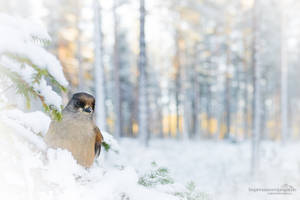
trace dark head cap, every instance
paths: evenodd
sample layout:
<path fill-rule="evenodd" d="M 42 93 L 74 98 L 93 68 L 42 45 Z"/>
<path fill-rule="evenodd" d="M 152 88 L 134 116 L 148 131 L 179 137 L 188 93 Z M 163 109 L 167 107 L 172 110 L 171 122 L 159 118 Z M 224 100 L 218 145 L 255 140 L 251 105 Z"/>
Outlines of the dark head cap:
<path fill-rule="evenodd" d="M 79 93 L 75 93 L 72 97 L 68 104 L 67 103 L 66 109 L 67 109 L 73 112 L 83 112 L 92 113 L 94 112 L 95 104 L 95 98 L 91 95 L 87 93 L 81 92 Z"/>

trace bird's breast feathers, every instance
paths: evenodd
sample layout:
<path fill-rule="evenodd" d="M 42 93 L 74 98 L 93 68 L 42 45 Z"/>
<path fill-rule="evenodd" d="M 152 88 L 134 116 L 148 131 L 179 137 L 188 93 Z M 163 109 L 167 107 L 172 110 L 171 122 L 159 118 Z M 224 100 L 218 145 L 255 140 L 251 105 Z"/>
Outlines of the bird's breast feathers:
<path fill-rule="evenodd" d="M 45 138 L 45 142 L 47 143 L 49 147 L 56 148 L 63 148 L 68 150 L 72 153 L 74 157 L 81 165 L 89 167 L 93 163 L 95 155 L 95 142 L 96 136 L 94 130 L 93 122 L 91 120 L 87 120 L 81 119 L 82 120 L 73 119 L 65 115 L 62 120 L 58 122 L 54 121 L 51 123 L 47 134 Z"/>

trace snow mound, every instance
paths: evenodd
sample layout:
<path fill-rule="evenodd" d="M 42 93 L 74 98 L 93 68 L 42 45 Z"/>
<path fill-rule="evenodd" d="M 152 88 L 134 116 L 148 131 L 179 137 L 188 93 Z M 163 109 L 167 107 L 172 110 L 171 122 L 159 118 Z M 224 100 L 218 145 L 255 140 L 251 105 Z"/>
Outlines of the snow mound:
<path fill-rule="evenodd" d="M 148 188 L 143 186 L 138 183 L 139 178 L 135 169 L 129 166 L 120 166 L 116 164 L 107 164 L 103 156 L 105 152 L 101 152 L 102 156 L 102 160 L 98 160 L 90 169 L 86 169 L 78 164 L 69 151 L 61 149 L 47 149 L 43 141 L 42 136 L 49 125 L 50 119 L 41 112 L 27 113 L 17 110 L 11 110 L 0 113 L 0 170 L 6 173 L 0 173 L 0 179 L 1 197 L 5 199 L 16 200 L 22 199 L 36 200 L 40 199 L 47 200 L 84 199 L 95 200 L 103 199 L 108 200 L 128 199 L 133 200 L 151 200 L 155 199 L 168 200 L 174 200 L 178 198 L 165 192 L 152 188 Z M 117 149 L 117 143 L 108 133 L 104 133 L 104 137 L 110 144 L 113 149 Z M 108 152 L 105 156 L 110 156 L 113 152 Z"/>
<path fill-rule="evenodd" d="M 9 119 L 14 121 L 18 124 L 24 126 L 24 128 L 30 129 L 33 132 L 37 134 L 45 135 L 47 133 L 49 125 L 50 125 L 51 119 L 41 111 L 37 111 L 33 112 L 25 113 L 20 110 L 16 109 L 13 109 L 9 110 L 5 110 L 1 112 L 0 111 L 0 116 L 2 116 L 2 119 Z M 38 121 L 40 123 L 35 123 Z"/>

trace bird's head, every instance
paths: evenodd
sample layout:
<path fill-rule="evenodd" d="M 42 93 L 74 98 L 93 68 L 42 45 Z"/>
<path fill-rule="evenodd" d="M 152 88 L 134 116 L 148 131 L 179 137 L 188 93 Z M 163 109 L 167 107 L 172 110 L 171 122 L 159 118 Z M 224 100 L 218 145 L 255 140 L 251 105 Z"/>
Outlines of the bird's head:
<path fill-rule="evenodd" d="M 66 109 L 69 111 L 77 113 L 81 113 L 89 115 L 91 115 L 94 113 L 95 103 L 95 99 L 92 95 L 82 92 L 78 93 L 75 93 L 70 100 L 65 109 Z"/>

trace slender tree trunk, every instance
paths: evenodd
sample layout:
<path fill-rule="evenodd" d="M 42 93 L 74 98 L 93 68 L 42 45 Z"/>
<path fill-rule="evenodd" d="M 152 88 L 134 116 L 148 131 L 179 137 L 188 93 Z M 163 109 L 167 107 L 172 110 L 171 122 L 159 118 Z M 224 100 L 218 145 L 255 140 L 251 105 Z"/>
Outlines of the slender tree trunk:
<path fill-rule="evenodd" d="M 181 67 L 181 73 L 182 75 L 180 80 L 181 84 L 181 90 L 180 90 L 183 97 L 182 100 L 182 108 L 183 106 L 182 113 L 182 122 L 181 120 L 182 127 L 182 131 L 181 138 L 184 140 L 188 139 L 189 130 L 190 130 L 189 122 L 191 121 L 190 118 L 190 112 L 191 114 L 190 105 L 190 100 L 188 94 L 188 88 L 187 84 L 188 76 L 188 72 L 190 69 L 188 61 L 187 63 L 188 53 L 188 48 L 184 48 L 184 51 L 181 59 L 181 63 L 185 66 Z"/>
<path fill-rule="evenodd" d="M 229 76 L 227 73 L 226 77 L 225 90 L 225 112 L 226 116 L 225 114 L 226 128 L 226 132 L 224 138 L 228 138 L 230 136 L 231 132 L 231 105 L 230 92 L 231 94 L 230 87 L 231 83 L 230 85 L 231 79 L 227 76 Z"/>
<path fill-rule="evenodd" d="M 193 83 L 193 93 L 192 106 L 191 104 L 192 110 L 191 109 L 192 113 L 192 116 L 191 129 L 189 134 L 190 138 L 194 138 L 196 134 L 196 128 L 197 118 L 196 103 L 196 99 L 195 101 L 196 96 L 195 83 Z"/>
<path fill-rule="evenodd" d="M 145 17 L 146 13 L 145 8 L 145 0 L 140 0 L 140 38 L 139 45 L 140 49 L 139 58 L 139 136 L 142 142 L 148 145 L 148 140 L 149 142 L 150 135 L 148 131 L 148 127 L 147 116 L 148 112 L 147 97 L 147 83 L 146 74 L 147 58 L 146 53 L 145 32 Z"/>
<path fill-rule="evenodd" d="M 156 94 L 155 107 L 157 119 L 156 120 L 156 127 L 159 137 L 163 138 L 164 137 L 163 132 L 163 123 L 162 125 L 163 119 L 163 112 L 162 105 L 160 99 L 161 101 L 161 88 L 159 87 L 157 88 L 158 92 Z"/>
<path fill-rule="evenodd" d="M 132 113 L 131 111 L 132 125 L 132 133 L 131 135 L 132 137 L 138 134 L 136 127 L 137 127 L 138 123 L 139 114 L 138 111 L 139 113 L 138 95 L 139 91 L 138 90 L 139 88 L 137 84 L 134 89 L 134 93 L 133 94 L 134 96 L 131 103 L 131 109 Z M 133 128 L 133 123 L 135 126 L 134 130 Z"/>
<path fill-rule="evenodd" d="M 236 113 L 235 116 L 236 116 L 235 123 L 235 139 L 238 139 L 238 131 L 240 127 L 239 117 L 239 113 L 240 107 L 239 108 L 240 94 L 240 73 L 239 66 L 237 66 L 236 69 L 236 78 L 237 84 L 235 94 L 236 92 L 235 97 L 235 104 L 236 108 L 235 113 Z"/>
<path fill-rule="evenodd" d="M 288 71 L 287 59 L 286 44 L 285 27 L 286 19 L 284 6 L 282 4 L 281 8 L 282 9 L 281 14 L 281 124 L 281 138 L 283 143 L 285 143 L 287 139 L 288 133 L 288 92 L 287 81 L 288 75 L 287 71 Z"/>
<path fill-rule="evenodd" d="M 122 117 L 121 100 L 120 71 L 120 64 L 119 45 L 118 35 L 119 31 L 119 17 L 116 10 L 118 6 L 118 0 L 114 0 L 113 16 L 114 20 L 114 40 L 115 38 L 114 45 L 114 77 L 115 89 L 114 94 L 115 114 L 115 136 L 117 137 L 121 137 L 122 135 Z"/>
<path fill-rule="evenodd" d="M 163 117 L 161 104 L 159 104 L 156 100 L 157 113 L 158 111 L 157 115 L 158 119 L 157 120 L 157 129 L 159 133 L 158 133 L 161 138 L 163 138 L 164 137 L 163 132 L 163 127 L 162 125 Z"/>
<path fill-rule="evenodd" d="M 179 93 L 180 83 L 179 78 L 180 80 L 179 74 L 179 72 L 176 76 L 176 81 L 175 79 L 176 83 L 175 82 L 176 86 L 175 99 L 176 103 L 176 137 L 179 138 L 180 136 L 180 126 L 179 128 L 180 122 L 180 113 L 179 108 L 180 104 L 179 99 Z"/>
<path fill-rule="evenodd" d="M 231 76 L 229 71 L 230 59 L 229 44 L 228 42 L 227 49 L 227 59 L 226 63 L 225 86 L 225 114 L 226 132 L 224 138 L 228 138 L 230 136 L 231 132 Z"/>
<path fill-rule="evenodd" d="M 201 101 L 199 87 L 198 74 L 195 70 L 193 77 L 193 92 L 192 109 L 192 127 L 191 134 L 190 134 L 192 138 L 199 134 L 199 105 L 201 104 L 200 101 Z"/>
<path fill-rule="evenodd" d="M 134 135 L 133 132 L 133 125 L 135 120 L 134 119 L 135 107 L 134 100 L 132 99 L 129 105 L 129 111 L 130 109 L 129 118 L 129 125 L 128 136 L 131 137 Z M 134 93 L 133 96 L 134 98 Z"/>
<path fill-rule="evenodd" d="M 104 75 L 102 51 L 102 39 L 101 22 L 100 9 L 99 2 L 98 0 L 94 0 L 94 30 L 95 44 L 94 65 L 94 75 L 96 103 L 95 109 L 96 119 L 96 123 L 99 128 L 104 131 L 106 130 L 106 119 L 105 98 L 105 86 Z"/>
<path fill-rule="evenodd" d="M 77 38 L 76 44 L 77 42 L 77 51 L 78 69 L 78 90 L 83 91 L 84 89 L 84 70 L 82 64 L 81 46 L 81 38 L 82 32 L 80 28 L 80 11 L 81 9 L 80 0 L 77 0 L 76 3 L 77 14 L 76 19 L 77 29 L 78 33 Z"/>
<path fill-rule="evenodd" d="M 243 124 L 244 138 L 248 138 L 249 136 L 249 115 L 248 105 L 249 103 L 248 87 L 249 81 L 249 77 L 248 72 L 249 74 L 248 67 L 248 56 L 247 45 L 244 37 L 243 41 L 243 45 L 245 50 L 244 53 L 243 67 L 244 79 L 244 88 L 243 95 L 244 99 L 243 116 Z"/>
<path fill-rule="evenodd" d="M 168 111 L 168 119 L 167 117 L 168 123 L 168 133 L 169 137 L 172 137 L 172 118 L 171 120 L 172 113 L 170 105 L 171 105 L 171 101 L 169 99 L 169 104 L 167 105 Z M 171 93 L 169 89 L 169 97 Z"/>
<path fill-rule="evenodd" d="M 210 137 L 211 121 L 211 103 L 212 99 L 211 88 L 210 78 L 211 80 L 210 74 L 209 72 L 208 79 L 209 79 L 207 83 L 207 91 L 206 95 L 207 99 L 206 106 L 206 115 L 207 113 L 206 117 L 207 125 L 206 136 L 209 137 Z M 208 71 L 210 71 L 209 69 Z"/>
<path fill-rule="evenodd" d="M 207 84 L 207 90 L 206 97 L 207 95 L 206 109 L 207 119 L 206 117 L 207 125 L 207 133 L 206 131 L 207 137 L 211 137 L 211 128 L 212 110 L 212 98 L 213 100 L 212 93 L 212 82 L 211 84 L 212 76 L 212 62 L 210 57 L 209 56 L 207 63 L 208 63 L 207 74 L 208 72 L 207 79 L 208 77 Z M 211 45 L 209 40 L 209 49 L 211 53 Z"/>
<path fill-rule="evenodd" d="M 176 111 L 176 137 L 179 138 L 180 136 L 180 100 L 179 95 L 180 97 L 181 83 L 181 70 L 180 51 L 180 45 L 179 43 L 180 37 L 177 29 L 176 31 L 176 44 L 175 63 L 175 68 L 176 72 L 175 79 L 175 93 Z"/>
<path fill-rule="evenodd" d="M 223 105 L 224 101 L 223 103 L 224 93 L 220 91 L 218 94 L 219 98 L 218 102 L 218 106 L 216 107 L 217 117 L 217 123 L 218 121 L 217 129 L 217 133 L 214 138 L 216 140 L 221 139 L 223 139 L 219 137 L 222 135 L 223 122 L 224 120 L 224 111 L 225 107 Z M 223 84 L 223 80 L 222 82 L 221 80 L 219 84 Z M 219 87 L 221 88 L 222 86 L 220 85 Z"/>
<path fill-rule="evenodd" d="M 261 101 L 260 96 L 260 70 L 258 61 L 257 56 L 258 52 L 257 51 L 257 31 L 258 33 L 257 18 L 258 0 L 254 0 L 253 11 L 253 20 L 253 26 L 252 53 L 252 59 L 253 81 L 253 89 L 254 87 L 253 102 L 254 107 L 253 109 L 254 113 L 253 114 L 254 119 L 253 120 L 253 124 L 252 145 L 252 152 L 251 171 L 251 175 L 255 175 L 258 169 L 259 165 L 259 155 L 260 131 L 261 133 L 260 126 L 261 121 L 260 116 L 261 118 L 260 111 L 261 107 L 260 105 Z"/>
<path fill-rule="evenodd" d="M 244 102 L 245 106 L 244 104 L 243 115 L 243 123 L 244 137 L 247 138 L 249 137 L 249 111 L 248 106 L 249 102 L 248 91 L 248 77 L 245 77 L 245 81 L 244 98 Z M 246 75 L 244 76 L 249 76 L 247 75 Z"/>
<path fill-rule="evenodd" d="M 265 125 L 266 125 L 267 115 L 266 116 L 267 112 L 265 102 L 267 97 L 266 96 L 266 92 L 267 92 L 265 87 L 264 87 L 260 89 L 261 97 L 260 96 L 261 101 L 260 116 L 260 138 L 258 139 L 262 140 L 267 139 Z"/>

